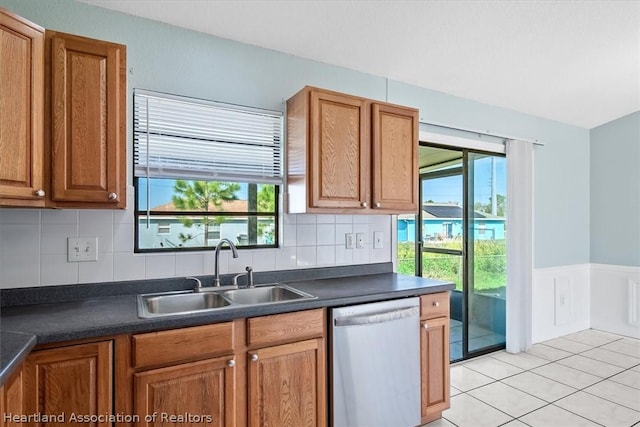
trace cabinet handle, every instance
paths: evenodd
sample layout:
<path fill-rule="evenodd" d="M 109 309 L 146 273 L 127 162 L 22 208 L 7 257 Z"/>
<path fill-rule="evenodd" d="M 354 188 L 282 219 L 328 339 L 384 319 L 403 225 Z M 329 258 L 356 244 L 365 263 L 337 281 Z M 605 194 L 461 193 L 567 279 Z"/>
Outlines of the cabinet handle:
<path fill-rule="evenodd" d="M 251 357 L 251 361 L 253 361 L 253 362 L 257 361 L 259 357 L 258 356 L 257 354 L 252 354 Z"/>
<path fill-rule="evenodd" d="M 439 305 L 440 305 L 438 301 L 434 301 L 433 304 L 434 307 L 439 307 Z"/>
<path fill-rule="evenodd" d="M 423 323 L 423 327 L 425 330 L 428 329 L 428 325 L 425 321 L 425 323 Z"/>
<path fill-rule="evenodd" d="M 41 189 L 38 189 L 35 193 L 36 196 L 39 197 L 44 197 L 45 195 L 45 191 Z"/>
<path fill-rule="evenodd" d="M 366 208 L 368 206 L 366 202 L 362 202 L 361 205 L 362 208 Z"/>
<path fill-rule="evenodd" d="M 230 367 L 234 367 L 236 363 L 234 359 L 232 359 L 227 362 L 229 368 Z"/>
<path fill-rule="evenodd" d="M 376 205 L 375 206 L 376 208 L 380 208 L 381 206 L 382 205 L 378 202 L 374 204 Z"/>
<path fill-rule="evenodd" d="M 108 194 L 108 199 L 111 200 L 116 200 L 117 198 L 117 194 L 113 192 L 112 192 Z"/>

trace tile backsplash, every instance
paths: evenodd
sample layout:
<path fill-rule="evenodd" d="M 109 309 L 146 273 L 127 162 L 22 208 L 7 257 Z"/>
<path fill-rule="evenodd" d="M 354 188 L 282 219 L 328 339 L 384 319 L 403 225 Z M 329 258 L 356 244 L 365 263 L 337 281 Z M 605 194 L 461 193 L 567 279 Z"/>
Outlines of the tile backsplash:
<path fill-rule="evenodd" d="M 0 209 L 0 288 L 72 284 L 214 274 L 214 251 L 181 253 L 137 254 L 133 251 L 134 244 L 133 187 L 128 187 L 128 209 L 123 211 L 91 210 L 66 210 Z M 239 250 L 239 258 L 233 259 L 227 250 L 220 253 L 220 274 L 242 272 L 245 266 L 250 265 L 257 271 L 269 271 L 386 262 L 392 262 L 390 238 L 391 230 L 391 215 L 329 215 L 285 214 L 282 220 L 280 248 L 268 249 Z M 98 237 L 98 261 L 67 262 L 67 237 Z M 345 249 L 345 233 L 363 233 L 365 237 L 364 249 Z M 383 231 L 383 249 L 373 249 L 373 231 Z"/>

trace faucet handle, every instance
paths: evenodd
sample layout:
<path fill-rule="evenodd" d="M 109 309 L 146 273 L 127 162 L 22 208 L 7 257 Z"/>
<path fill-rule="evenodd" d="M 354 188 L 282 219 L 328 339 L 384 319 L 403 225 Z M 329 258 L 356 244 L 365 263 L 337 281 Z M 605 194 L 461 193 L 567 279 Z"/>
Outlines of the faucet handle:
<path fill-rule="evenodd" d="M 250 265 L 244 268 L 246 272 L 237 274 L 233 277 L 233 285 L 237 287 L 238 285 L 238 279 L 243 276 L 247 276 L 247 280 L 246 287 L 254 287 L 253 280 L 253 269 Z"/>
<path fill-rule="evenodd" d="M 196 283 L 194 289 L 195 292 L 199 292 L 202 287 L 201 281 L 197 278 L 195 277 L 189 276 L 184 278 L 187 278 L 185 279 L 194 280 Z"/>
<path fill-rule="evenodd" d="M 234 276 L 232 281 L 233 285 L 233 286 L 238 287 L 238 279 L 243 276 L 247 275 L 247 273 L 239 273 Z"/>

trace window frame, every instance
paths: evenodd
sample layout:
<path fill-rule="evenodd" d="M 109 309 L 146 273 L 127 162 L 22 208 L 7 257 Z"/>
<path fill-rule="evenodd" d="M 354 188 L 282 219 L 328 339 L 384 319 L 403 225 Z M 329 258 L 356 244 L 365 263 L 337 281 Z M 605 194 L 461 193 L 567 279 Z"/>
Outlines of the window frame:
<path fill-rule="evenodd" d="M 133 128 L 134 159 L 132 163 L 134 195 L 134 253 L 168 253 L 210 251 L 216 246 L 173 246 L 178 244 L 166 239 L 164 247 L 140 247 L 141 228 L 155 217 L 165 217 L 172 225 L 181 217 L 191 217 L 197 220 L 203 217 L 217 217 L 246 218 L 246 232 L 251 236 L 258 231 L 258 218 L 273 218 L 273 243 L 259 243 L 256 236 L 254 244 L 237 245 L 238 249 L 266 249 L 279 247 L 281 236 L 281 193 L 284 189 L 284 113 L 277 111 L 150 91 L 142 89 L 134 89 Z M 270 212 L 261 212 L 254 203 L 247 203 L 247 211 L 224 211 L 152 210 L 149 197 L 154 179 L 237 183 L 245 185 L 273 185 L 274 209 Z M 238 150 L 249 147 L 273 147 L 273 163 L 248 163 L 250 168 L 245 168 L 247 152 L 237 151 L 231 155 L 235 163 L 218 160 L 204 164 L 213 165 L 217 161 L 217 167 L 205 166 L 206 171 L 197 166 L 193 170 L 190 166 L 213 158 L 205 154 L 201 158 L 199 153 L 211 153 L 211 147 L 202 152 L 198 151 L 204 141 L 209 141 L 213 144 L 229 144 L 230 150 Z M 150 141 L 149 135 L 155 135 L 161 138 L 184 138 L 188 145 L 192 140 L 195 145 L 188 150 L 195 157 L 181 156 L 186 151 L 177 151 L 176 166 L 182 160 L 186 168 L 170 167 L 166 170 L 152 161 Z M 169 110 L 151 109 L 149 100 L 138 115 L 136 95 L 141 95 L 141 100 L 155 98 L 161 103 L 166 100 Z M 168 111 L 180 103 L 186 104 L 185 110 L 177 109 L 178 114 L 184 113 L 185 120 L 164 120 Z M 264 130 L 269 117 L 279 120 L 278 127 L 271 128 L 280 131 L 272 134 Z M 230 123 L 245 123 L 245 118 L 237 116 L 244 112 L 256 117 L 257 123 L 247 117 L 246 122 L 250 127 L 230 127 Z M 209 122 L 209 127 L 203 128 L 202 114 L 212 114 L 214 120 Z M 144 188 L 139 182 L 146 179 L 146 209 L 141 209 Z M 248 190 L 247 201 L 251 202 L 257 193 Z M 265 159 L 264 151 L 259 151 L 255 160 Z M 198 109 L 193 116 L 188 115 L 192 107 Z M 209 132 L 213 139 L 207 139 L 202 132 Z M 205 234 L 204 245 L 211 240 Z M 217 122 L 218 114 L 226 115 Z M 231 154 L 223 148 L 219 153 Z M 163 129 L 168 129 L 170 133 L 164 133 Z M 264 137 L 272 135 L 274 140 Z M 196 128 L 187 127 L 194 123 Z M 174 157 L 166 157 L 170 162 Z M 234 118 L 228 119 L 231 113 Z M 137 125 L 139 119 L 141 128 Z M 235 165 L 236 169 L 229 171 Z"/>

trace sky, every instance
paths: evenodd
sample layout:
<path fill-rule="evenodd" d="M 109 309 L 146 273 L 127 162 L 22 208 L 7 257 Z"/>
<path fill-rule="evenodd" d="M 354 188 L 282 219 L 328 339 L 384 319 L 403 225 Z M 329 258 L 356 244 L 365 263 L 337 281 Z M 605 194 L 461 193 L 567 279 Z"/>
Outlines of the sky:
<path fill-rule="evenodd" d="M 161 205 L 171 202 L 175 180 L 171 179 L 155 179 L 151 179 L 150 205 L 152 208 Z M 145 178 L 139 178 L 140 184 L 137 189 L 138 193 L 138 198 L 139 210 L 146 210 L 147 206 Z M 247 200 L 247 184 L 241 184 L 241 189 L 236 193 L 239 200 Z"/>
<path fill-rule="evenodd" d="M 446 177 L 426 181 L 423 186 L 423 201 L 432 200 L 438 203 L 445 203 L 452 202 L 462 205 L 462 198 L 463 194 L 462 183 L 462 175 Z M 474 184 L 475 190 L 474 194 L 475 202 L 488 203 L 491 195 L 491 157 L 484 157 L 475 160 L 474 169 Z M 503 157 L 494 157 L 496 162 L 496 188 L 497 194 L 506 195 L 506 159 Z"/>

